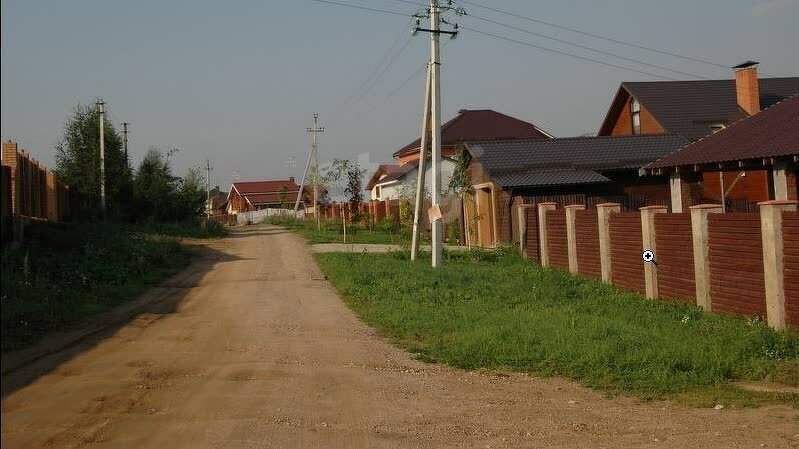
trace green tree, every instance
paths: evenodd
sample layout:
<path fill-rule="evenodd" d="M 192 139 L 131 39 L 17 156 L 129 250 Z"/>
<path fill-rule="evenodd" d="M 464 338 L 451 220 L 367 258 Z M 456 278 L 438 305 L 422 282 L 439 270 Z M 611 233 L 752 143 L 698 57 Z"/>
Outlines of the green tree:
<path fill-rule="evenodd" d="M 467 196 L 473 194 L 474 190 L 472 184 L 470 165 L 472 159 L 469 151 L 463 150 L 456 158 L 456 165 L 447 190 L 455 194 L 461 199 L 461 221 L 464 225 L 465 234 L 464 238 L 468 247 L 471 245 L 472 236 L 474 232 L 470 223 L 478 222 L 480 218 L 476 211 L 472 220 L 466 220 L 465 213 L 465 204 Z"/>
<path fill-rule="evenodd" d="M 56 162 L 55 171 L 70 187 L 71 194 L 75 196 L 76 214 L 85 216 L 99 208 L 100 194 L 99 123 L 100 113 L 94 105 L 82 105 L 78 104 L 66 123 L 63 134 L 56 147 Z M 105 184 L 107 205 L 109 209 L 118 213 L 128 208 L 132 193 L 132 176 L 122 148 L 122 141 L 112 122 L 106 118 L 104 125 Z"/>
<path fill-rule="evenodd" d="M 282 185 L 279 191 L 279 197 L 280 207 L 281 209 L 285 209 L 288 207 L 287 202 L 287 197 L 288 191 L 285 185 Z"/>
<path fill-rule="evenodd" d="M 165 154 L 158 147 L 150 147 L 141 163 L 137 172 L 134 186 L 135 204 L 135 218 L 156 221 L 164 221 L 174 218 L 177 199 L 177 187 L 179 179 L 172 175 L 171 167 Z"/>
<path fill-rule="evenodd" d="M 352 214 L 351 218 L 353 222 L 359 222 L 361 218 L 360 210 L 360 206 L 363 201 L 363 193 L 362 178 L 366 171 L 361 169 L 358 163 L 350 161 L 346 169 L 346 175 L 347 185 L 346 183 L 345 193 L 351 206 Z"/>
<path fill-rule="evenodd" d="M 191 220 L 195 219 L 203 214 L 205 210 L 206 192 L 204 188 L 204 178 L 199 168 L 190 168 L 180 182 L 180 188 L 178 194 L 177 220 Z"/>

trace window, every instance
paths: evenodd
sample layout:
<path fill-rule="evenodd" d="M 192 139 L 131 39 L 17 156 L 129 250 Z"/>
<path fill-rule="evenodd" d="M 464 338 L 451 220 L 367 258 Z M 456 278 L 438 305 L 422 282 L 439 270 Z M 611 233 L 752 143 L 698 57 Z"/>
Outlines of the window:
<path fill-rule="evenodd" d="M 375 198 L 376 200 L 380 200 L 381 198 L 381 186 L 376 186 L 375 189 Z"/>
<path fill-rule="evenodd" d="M 724 129 L 725 127 L 726 129 L 726 125 L 722 123 L 718 123 L 714 124 L 712 124 L 711 123 L 710 128 L 713 134 Z"/>
<path fill-rule="evenodd" d="M 631 112 L 632 130 L 632 134 L 637 135 L 641 133 L 640 110 L 640 105 L 636 98 L 632 98 L 631 103 Z"/>

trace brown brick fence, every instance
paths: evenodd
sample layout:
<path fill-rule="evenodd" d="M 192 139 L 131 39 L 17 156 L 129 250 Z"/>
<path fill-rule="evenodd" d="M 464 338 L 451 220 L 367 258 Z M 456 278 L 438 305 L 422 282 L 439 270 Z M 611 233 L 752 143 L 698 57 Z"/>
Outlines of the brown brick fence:
<path fill-rule="evenodd" d="M 561 208 L 554 202 L 519 207 L 520 232 L 525 236 L 520 250 L 531 260 L 594 278 L 645 294 L 647 298 L 694 303 L 707 311 L 762 317 L 774 328 L 799 327 L 799 217 L 796 200 L 759 202 L 759 213 L 721 213 L 720 205 L 698 205 L 690 207 L 690 213 L 669 214 L 664 206 L 643 207 L 640 213 L 622 212 L 618 204 L 609 203 L 583 210 L 581 205 Z M 642 259 L 644 249 L 651 249 L 656 257 L 651 264 Z M 544 218 L 544 223 L 538 223 L 539 216 Z"/>
<path fill-rule="evenodd" d="M 655 223 L 657 242 L 657 264 L 659 298 L 688 302 L 695 302 L 695 287 L 691 221 L 690 213 L 662 213 L 655 215 Z"/>

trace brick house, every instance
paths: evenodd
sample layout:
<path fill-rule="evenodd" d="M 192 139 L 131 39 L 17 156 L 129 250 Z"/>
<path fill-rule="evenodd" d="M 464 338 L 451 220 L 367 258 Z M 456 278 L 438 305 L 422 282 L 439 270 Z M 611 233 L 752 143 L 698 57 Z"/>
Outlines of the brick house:
<path fill-rule="evenodd" d="M 777 78 L 758 78 L 757 62 L 749 61 L 735 67 L 735 80 L 725 80 L 630 82 L 621 83 L 597 135 L 606 136 L 662 134 L 676 134 L 694 142 L 723 129 L 736 122 L 799 92 L 799 77 Z M 745 176 L 739 176 L 741 167 L 720 163 L 714 172 L 708 171 L 706 165 L 703 171 L 671 171 L 672 183 L 683 184 L 685 202 L 675 202 L 674 212 L 695 203 L 711 201 L 721 202 L 720 184 L 732 187 L 725 197 L 731 206 L 747 210 L 752 208 L 754 203 L 772 198 L 770 186 L 773 182 L 769 169 L 748 165 Z M 719 182 L 719 171 L 724 182 Z"/>
<path fill-rule="evenodd" d="M 237 182 L 233 183 L 227 196 L 227 213 L 234 214 L 268 208 L 278 208 L 293 207 L 300 189 L 293 177 L 286 180 L 258 181 L 248 182 Z M 313 201 L 312 189 L 305 187 L 302 199 L 303 206 L 308 203 Z"/>
<path fill-rule="evenodd" d="M 759 198 L 763 194 L 760 177 L 756 178 L 757 184 L 744 182 L 751 174 L 767 171 L 769 181 L 765 187 L 769 200 L 799 200 L 798 182 L 799 169 L 799 93 L 755 114 L 744 118 L 713 134 L 688 145 L 683 148 L 648 165 L 645 170 L 653 174 L 671 173 L 677 182 L 672 183 L 671 197 L 674 203 L 686 202 L 687 183 L 679 181 L 683 173 L 700 173 L 705 180 L 715 180 L 719 187 L 716 191 L 737 191 L 751 199 Z M 737 173 L 730 184 L 727 174 L 730 170 Z M 729 168 L 720 171 L 718 167 Z"/>
<path fill-rule="evenodd" d="M 562 205 L 575 204 L 591 205 L 611 201 L 620 203 L 630 210 L 650 204 L 668 204 L 669 193 L 666 176 L 641 177 L 639 172 L 641 167 L 678 149 L 688 143 L 683 137 L 671 134 L 654 135 L 586 137 L 478 142 L 466 142 L 460 147 L 470 155 L 469 172 L 473 193 L 466 198 L 463 211 L 467 233 L 475 246 L 492 247 L 499 243 L 508 243 L 519 239 L 514 212 L 518 205 L 554 201 Z"/>
<path fill-rule="evenodd" d="M 533 124 L 489 109 L 475 110 L 461 109 L 456 116 L 441 126 L 441 145 L 442 157 L 453 156 L 459 152 L 458 148 L 459 144 L 468 141 L 474 142 L 491 140 L 530 139 L 540 139 L 553 138 L 550 134 Z M 393 154 L 400 166 L 419 159 L 420 139 L 418 138 Z"/>

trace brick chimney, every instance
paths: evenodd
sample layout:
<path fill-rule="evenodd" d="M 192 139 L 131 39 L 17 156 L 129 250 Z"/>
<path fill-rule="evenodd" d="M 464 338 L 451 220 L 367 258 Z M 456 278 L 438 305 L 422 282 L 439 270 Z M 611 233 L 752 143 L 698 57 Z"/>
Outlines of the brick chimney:
<path fill-rule="evenodd" d="M 737 102 L 740 107 L 750 115 L 760 112 L 760 101 L 759 84 L 757 67 L 759 63 L 754 61 L 748 61 L 734 67 L 736 79 L 735 81 Z"/>
<path fill-rule="evenodd" d="M 290 183 L 295 183 L 295 179 L 293 176 L 289 178 Z"/>

